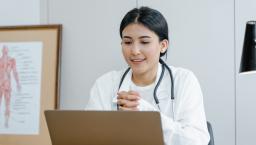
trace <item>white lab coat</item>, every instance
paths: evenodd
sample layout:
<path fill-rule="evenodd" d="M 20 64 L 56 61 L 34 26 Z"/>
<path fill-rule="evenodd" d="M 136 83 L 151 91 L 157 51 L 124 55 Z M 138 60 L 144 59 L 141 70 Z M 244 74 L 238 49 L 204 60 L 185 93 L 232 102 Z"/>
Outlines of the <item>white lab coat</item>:
<path fill-rule="evenodd" d="M 168 71 L 166 70 L 162 81 L 158 89 L 157 94 L 159 101 L 163 133 L 164 135 L 164 141 L 166 145 L 208 145 L 209 140 L 209 136 L 207 128 L 205 113 L 204 109 L 203 98 L 200 86 L 194 74 L 190 71 L 182 68 L 178 68 L 170 66 L 173 74 L 174 80 L 174 94 L 175 98 L 174 103 L 174 115 L 173 113 L 171 99 L 171 88 L 170 77 Z M 86 110 L 116 110 L 116 99 L 120 80 L 125 70 L 120 71 L 113 71 L 105 74 L 96 80 L 94 85 L 91 90 L 90 98 L 86 107 Z M 154 102 L 149 102 L 145 101 L 142 96 L 139 107 L 140 111 L 158 111 L 158 108 Z M 132 82 L 131 79 L 131 69 L 126 76 L 119 91 L 129 91 Z M 162 69 L 160 64 L 158 66 L 157 79 L 158 81 Z"/>

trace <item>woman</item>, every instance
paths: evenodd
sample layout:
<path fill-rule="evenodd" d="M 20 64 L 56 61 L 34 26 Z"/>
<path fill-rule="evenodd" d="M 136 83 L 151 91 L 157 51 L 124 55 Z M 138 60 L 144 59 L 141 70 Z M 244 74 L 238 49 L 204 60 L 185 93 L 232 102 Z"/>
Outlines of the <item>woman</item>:
<path fill-rule="evenodd" d="M 168 26 L 166 21 L 162 14 L 156 10 L 146 7 L 142 7 L 140 8 L 135 8 L 128 12 L 123 19 L 120 26 L 120 35 L 122 39 L 121 43 L 123 55 L 129 67 L 127 70 L 117 71 L 110 72 L 98 78 L 91 90 L 91 98 L 90 98 L 86 108 L 89 110 L 122 110 L 145 111 L 159 111 L 161 115 L 162 125 L 164 136 L 164 141 L 166 145 L 207 145 L 209 140 L 204 109 L 203 98 L 200 86 L 197 79 L 191 71 L 182 68 L 178 68 L 171 66 L 167 66 L 164 61 L 159 58 L 166 54 L 168 46 Z"/>

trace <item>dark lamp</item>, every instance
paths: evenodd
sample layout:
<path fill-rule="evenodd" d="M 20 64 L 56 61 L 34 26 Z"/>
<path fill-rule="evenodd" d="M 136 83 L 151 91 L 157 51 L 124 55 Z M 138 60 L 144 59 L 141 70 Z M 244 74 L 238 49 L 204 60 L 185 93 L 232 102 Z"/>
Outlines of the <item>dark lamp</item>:
<path fill-rule="evenodd" d="M 241 59 L 240 70 L 239 72 L 242 73 L 256 73 L 256 21 L 248 21 L 246 25 L 246 27 L 244 39 L 243 50 Z"/>

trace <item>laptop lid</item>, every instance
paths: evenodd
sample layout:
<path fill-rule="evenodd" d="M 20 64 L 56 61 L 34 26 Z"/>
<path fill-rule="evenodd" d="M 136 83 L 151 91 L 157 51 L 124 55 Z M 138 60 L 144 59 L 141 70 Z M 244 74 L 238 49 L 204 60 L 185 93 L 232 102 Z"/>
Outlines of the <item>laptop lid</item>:
<path fill-rule="evenodd" d="M 164 145 L 161 125 L 160 114 L 159 112 L 150 112 L 128 111 L 85 111 L 49 110 L 45 112 L 46 119 L 50 135 L 52 141 L 52 145 Z"/>

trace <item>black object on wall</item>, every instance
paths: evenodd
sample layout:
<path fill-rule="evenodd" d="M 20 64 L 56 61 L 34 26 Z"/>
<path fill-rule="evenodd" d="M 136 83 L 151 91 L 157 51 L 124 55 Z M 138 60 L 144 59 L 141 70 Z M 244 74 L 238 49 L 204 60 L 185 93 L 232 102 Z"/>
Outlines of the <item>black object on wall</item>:
<path fill-rule="evenodd" d="M 244 39 L 243 50 L 241 59 L 240 70 L 239 72 L 242 73 L 248 73 L 255 72 L 256 74 L 256 21 L 248 21 L 246 25 L 245 35 Z"/>

